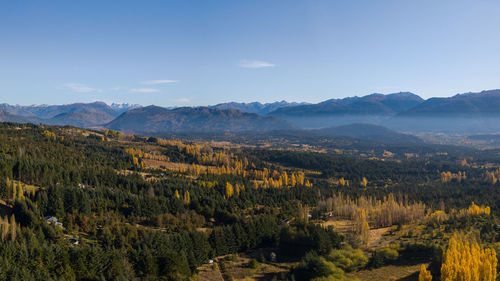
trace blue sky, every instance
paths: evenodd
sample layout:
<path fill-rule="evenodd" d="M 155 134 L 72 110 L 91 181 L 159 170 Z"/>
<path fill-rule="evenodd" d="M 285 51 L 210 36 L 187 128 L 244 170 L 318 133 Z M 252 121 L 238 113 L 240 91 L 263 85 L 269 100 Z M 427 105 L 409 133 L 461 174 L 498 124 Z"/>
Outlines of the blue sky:
<path fill-rule="evenodd" d="M 31 1 L 0 1 L 0 102 L 19 104 L 57 104 L 96 101 L 153 104 L 165 106 L 204 105 L 230 101 L 248 102 L 253 101 L 270 102 L 280 100 L 317 102 L 331 98 L 368 94 L 375 92 L 385 93 L 411 91 L 425 98 L 433 96 L 448 96 L 464 92 L 500 88 L 500 0 L 411 0 L 275 1 L 270 0 L 234 1 L 183 0 L 175 1 L 43 0 Z"/>

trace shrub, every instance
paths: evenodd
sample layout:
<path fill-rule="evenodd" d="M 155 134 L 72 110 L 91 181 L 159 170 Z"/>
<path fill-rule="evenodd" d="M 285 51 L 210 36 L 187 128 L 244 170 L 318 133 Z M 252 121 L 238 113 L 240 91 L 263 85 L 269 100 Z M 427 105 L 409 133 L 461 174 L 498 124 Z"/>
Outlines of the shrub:
<path fill-rule="evenodd" d="M 251 259 L 248 263 L 247 265 L 249 268 L 256 269 L 259 267 L 259 263 L 254 259 Z"/>
<path fill-rule="evenodd" d="M 373 252 L 373 254 L 370 261 L 370 265 L 373 267 L 380 267 L 395 261 L 399 258 L 399 253 L 397 248 L 393 246 L 387 246 Z"/>
<path fill-rule="evenodd" d="M 338 267 L 342 269 L 347 272 L 355 271 L 365 267 L 368 262 L 368 257 L 365 256 L 362 250 L 358 249 L 354 249 L 349 245 L 342 249 L 333 249 L 326 257 L 327 260 L 333 263 Z"/>
<path fill-rule="evenodd" d="M 336 267 L 333 263 L 328 261 L 324 258 L 319 256 L 315 253 L 308 253 L 301 261 L 295 270 L 294 274 L 295 276 L 295 280 L 314 280 L 318 281 L 333 280 L 345 280 L 344 273 L 340 268 Z"/>

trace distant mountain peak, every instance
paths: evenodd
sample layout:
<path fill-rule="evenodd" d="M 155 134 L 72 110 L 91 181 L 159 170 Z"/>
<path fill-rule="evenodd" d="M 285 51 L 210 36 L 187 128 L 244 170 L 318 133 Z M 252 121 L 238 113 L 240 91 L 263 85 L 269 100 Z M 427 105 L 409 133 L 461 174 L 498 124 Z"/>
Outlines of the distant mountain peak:
<path fill-rule="evenodd" d="M 227 109 L 235 109 L 243 112 L 254 113 L 264 115 L 277 109 L 281 108 L 308 104 L 306 103 L 288 102 L 284 100 L 279 101 L 268 103 L 263 103 L 257 102 L 245 103 L 231 102 L 218 104 L 213 106 L 209 106 L 210 108 Z"/>
<path fill-rule="evenodd" d="M 466 117 L 483 116 L 500 116 L 500 90 L 496 89 L 497 90 L 487 90 L 479 92 L 472 92 L 455 95 L 451 97 L 435 98 L 431 98 L 423 102 L 417 106 L 401 113 L 402 116 L 462 116 Z"/>
<path fill-rule="evenodd" d="M 20 122 L 33 122 L 56 125 L 70 125 L 84 127 L 94 126 L 104 124 L 109 122 L 122 113 L 135 106 L 126 106 L 124 105 L 114 108 L 101 101 L 96 101 L 89 103 L 76 103 L 60 105 L 38 105 L 24 106 L 18 105 L 0 104 L 0 109 L 9 114 L 9 120 L 20 120 Z"/>
<path fill-rule="evenodd" d="M 357 96 L 340 99 L 330 99 L 320 103 L 316 104 L 293 106 L 278 109 L 270 113 L 271 114 L 279 116 L 296 116 L 319 115 L 393 115 L 406 110 L 424 101 L 423 99 L 417 95 L 409 92 L 398 92 L 400 93 L 384 94 L 375 93 L 360 97 Z"/>

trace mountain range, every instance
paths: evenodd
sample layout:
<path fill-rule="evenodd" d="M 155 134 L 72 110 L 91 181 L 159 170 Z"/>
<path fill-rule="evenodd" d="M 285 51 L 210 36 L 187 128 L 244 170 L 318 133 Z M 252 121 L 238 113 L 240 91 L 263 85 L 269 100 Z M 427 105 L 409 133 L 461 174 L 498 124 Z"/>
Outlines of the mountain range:
<path fill-rule="evenodd" d="M 311 104 L 285 107 L 279 108 L 271 112 L 272 115 L 287 117 L 288 116 L 306 116 L 339 115 L 393 115 L 407 110 L 425 101 L 420 97 L 410 92 L 403 92 L 386 95 L 380 94 L 373 94 L 361 97 L 351 97 L 340 99 L 332 99 L 316 104 Z"/>
<path fill-rule="evenodd" d="M 0 104 L 0 121 L 39 123 L 53 125 L 69 125 L 81 127 L 104 127 L 131 133 L 153 134 L 161 133 L 195 132 L 208 133 L 305 129 L 323 129 L 357 123 L 381 125 L 395 130 L 411 132 L 431 131 L 485 133 L 500 131 L 500 90 L 491 90 L 475 93 L 458 94 L 447 98 L 432 98 L 425 100 L 411 92 L 402 92 L 391 94 L 372 94 L 360 97 L 351 97 L 340 99 L 331 99 L 316 104 L 280 102 L 268 103 L 225 103 L 204 107 L 165 108 L 156 106 L 143 107 L 138 105 L 122 104 L 108 105 L 102 102 L 86 103 L 77 103 L 65 105 L 39 105 L 27 106 Z M 348 128 L 340 130 L 331 130 L 330 134 L 338 134 Z"/>
<path fill-rule="evenodd" d="M 449 116 L 472 117 L 477 117 L 500 116 L 500 90 L 491 90 L 477 93 L 470 93 L 460 94 L 447 98 L 431 98 L 407 110 L 400 113 L 401 116 Z"/>
<path fill-rule="evenodd" d="M 139 107 L 138 105 L 122 104 L 113 104 L 110 106 L 103 102 L 96 102 L 92 103 L 76 103 L 64 105 L 39 105 L 25 106 L 4 104 L 0 104 L 0 109 L 8 115 L 0 116 L 0 121 L 23 122 L 40 123 L 52 125 L 69 125 L 81 127 L 89 127 L 103 125 L 111 121 L 123 113 L 131 109 Z"/>
<path fill-rule="evenodd" d="M 351 97 L 340 99 L 332 99 L 316 104 L 311 104 L 280 108 L 268 114 L 279 117 L 304 128 L 320 128 L 357 123 L 365 123 L 382 124 L 389 118 L 412 108 L 425 101 L 421 97 L 409 92 L 401 92 L 387 95 L 379 94 L 373 94 L 360 97 Z"/>
<path fill-rule="evenodd" d="M 147 107 L 139 108 L 128 111 L 106 125 L 106 127 L 115 130 L 131 133 L 167 133 L 192 132 L 201 133 L 251 131 L 262 131 L 292 129 L 297 127 L 287 122 L 273 116 L 264 116 L 253 113 L 249 113 L 231 109 L 224 110 L 215 108 L 203 107 L 184 107 L 173 109 L 168 109 L 156 106 L 149 106 Z"/>
<path fill-rule="evenodd" d="M 264 115 L 279 109 L 284 108 L 300 106 L 306 105 L 309 103 L 301 102 L 303 103 L 280 101 L 276 101 L 278 102 L 268 103 L 253 102 L 251 103 L 239 103 L 235 102 L 223 103 L 208 107 L 213 108 L 220 109 L 224 110 L 229 109 L 239 110 L 243 112 L 254 113 L 261 114 L 259 115 Z"/>

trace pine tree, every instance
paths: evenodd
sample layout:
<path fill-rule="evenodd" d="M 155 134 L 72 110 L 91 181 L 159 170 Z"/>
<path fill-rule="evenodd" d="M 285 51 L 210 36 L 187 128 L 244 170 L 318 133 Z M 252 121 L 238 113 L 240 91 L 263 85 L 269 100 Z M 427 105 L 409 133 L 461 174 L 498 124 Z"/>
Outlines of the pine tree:
<path fill-rule="evenodd" d="M 12 214 L 10 220 L 11 235 L 11 239 L 13 242 L 16 238 L 16 234 L 17 228 L 15 217 L 14 214 Z"/>
<path fill-rule="evenodd" d="M 10 179 L 8 178 L 6 178 L 6 185 L 7 193 L 7 197 L 9 200 L 12 196 L 12 183 Z"/>
<path fill-rule="evenodd" d="M 1 236 L 2 240 L 4 240 L 6 239 L 9 232 L 9 224 L 8 217 L 0 217 L 1 231 Z"/>
<path fill-rule="evenodd" d="M 14 181 L 12 184 L 12 200 L 15 201 L 17 197 L 18 192 L 17 191 L 17 187 Z"/>

